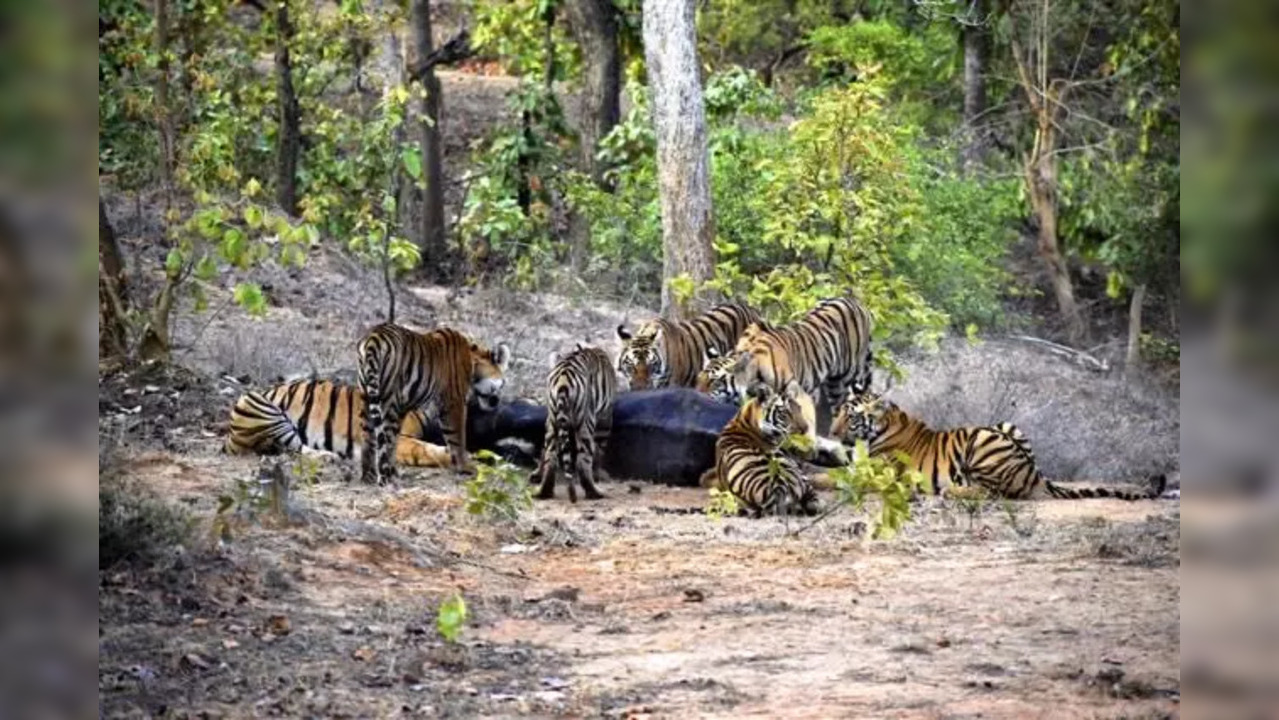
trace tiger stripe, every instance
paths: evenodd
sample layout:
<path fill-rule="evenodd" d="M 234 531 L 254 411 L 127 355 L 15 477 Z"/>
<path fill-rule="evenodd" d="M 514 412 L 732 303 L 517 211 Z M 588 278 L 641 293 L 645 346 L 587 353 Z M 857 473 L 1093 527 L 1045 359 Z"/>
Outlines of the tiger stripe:
<path fill-rule="evenodd" d="M 803 415 L 793 396 L 800 389 L 793 384 L 780 394 L 765 384 L 751 386 L 739 411 L 723 430 L 716 442 L 715 465 L 702 478 L 701 485 L 731 492 L 741 503 L 745 512 L 752 516 L 796 514 L 815 515 L 819 509 L 815 490 L 795 460 L 781 450 L 788 435 L 807 432 Z"/>
<path fill-rule="evenodd" d="M 1159 498 L 1167 481 L 1162 474 L 1149 479 L 1150 490 L 1143 493 L 1104 487 L 1076 487 L 1061 485 L 1045 478 L 1038 468 L 1029 442 L 1019 429 L 1009 423 L 938 431 L 908 414 L 895 404 L 875 394 L 851 392 L 839 408 L 831 433 L 845 443 L 866 440 L 871 456 L 899 457 L 903 453 L 908 459 L 907 467 L 922 473 L 935 495 L 958 487 L 975 487 L 999 497 L 1010 499 L 1027 499 L 1044 495 L 1060 499 L 1111 498 L 1133 501 Z"/>
<path fill-rule="evenodd" d="M 532 480 L 540 480 L 538 499 L 553 499 L 557 473 L 565 478 L 571 503 L 577 503 L 577 486 L 580 482 L 587 499 L 603 499 L 595 483 L 603 474 L 602 463 L 603 453 L 612 429 L 614 405 L 617 393 L 617 378 L 612 361 L 604 351 L 597 348 L 578 345 L 576 349 L 556 362 L 548 376 L 546 393 L 548 409 L 543 458 Z"/>
<path fill-rule="evenodd" d="M 420 333 L 399 325 L 384 323 L 373 328 L 360 342 L 358 348 L 360 385 L 365 399 L 364 432 L 367 448 L 361 456 L 361 477 L 364 482 L 389 483 L 395 478 L 395 459 L 390 451 L 404 416 L 415 409 L 435 403 L 453 469 L 467 471 L 472 467 L 465 442 L 468 393 L 473 393 L 480 407 L 487 410 L 495 407 L 504 382 L 503 371 L 511 353 L 504 344 L 492 351 L 453 329 L 446 328 Z"/>
<path fill-rule="evenodd" d="M 671 386 L 694 387 L 706 353 L 711 350 L 726 353 L 732 349 L 747 326 L 762 319 L 755 310 L 741 303 L 725 303 L 713 307 L 701 315 L 684 322 L 673 322 L 658 318 L 642 323 L 632 335 L 622 324 L 618 326 L 617 333 L 624 345 L 618 359 L 618 369 L 627 379 L 631 391 Z"/>

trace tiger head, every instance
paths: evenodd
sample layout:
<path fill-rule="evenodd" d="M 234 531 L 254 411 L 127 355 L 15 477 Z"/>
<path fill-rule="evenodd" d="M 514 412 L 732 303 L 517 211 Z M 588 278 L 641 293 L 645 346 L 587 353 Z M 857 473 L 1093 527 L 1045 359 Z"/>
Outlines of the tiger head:
<path fill-rule="evenodd" d="M 618 370 L 628 379 L 631 391 L 666 386 L 670 376 L 670 368 L 667 362 L 661 327 L 656 321 L 650 321 L 639 326 L 634 334 L 627 331 L 624 325 L 619 325 L 617 329 L 618 336 L 623 342 L 623 347 L 618 359 Z"/>
<path fill-rule="evenodd" d="M 855 389 L 850 391 L 839 407 L 831 426 L 831 435 L 842 442 L 850 445 L 859 440 L 871 442 L 880 437 L 888 430 L 892 415 L 897 409 L 893 403 L 880 395 L 869 392 L 859 392 Z"/>
<path fill-rule="evenodd" d="M 803 392 L 797 383 L 790 382 L 782 392 L 777 392 L 767 384 L 759 383 L 751 385 L 746 392 L 746 400 L 741 411 L 767 442 L 778 447 L 791 435 L 808 433 L 808 426 L 799 400 Z"/>
<path fill-rule="evenodd" d="M 493 351 L 478 343 L 472 342 L 469 347 L 472 360 L 472 368 L 470 392 L 471 397 L 482 410 L 493 410 L 498 404 L 501 391 L 504 385 L 504 372 L 510 360 L 511 352 L 507 344 L 499 344 Z"/>
<path fill-rule="evenodd" d="M 696 385 L 698 391 L 708 394 L 717 401 L 735 404 L 740 403 L 743 394 L 737 380 L 736 366 L 738 357 L 732 353 L 724 355 L 714 348 L 708 348 L 704 356 L 703 369 L 698 375 Z"/>

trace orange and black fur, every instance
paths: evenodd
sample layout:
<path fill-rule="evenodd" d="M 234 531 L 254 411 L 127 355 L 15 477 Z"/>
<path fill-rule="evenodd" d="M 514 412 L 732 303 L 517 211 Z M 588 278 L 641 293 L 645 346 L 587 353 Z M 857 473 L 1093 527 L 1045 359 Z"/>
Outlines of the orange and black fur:
<path fill-rule="evenodd" d="M 328 379 L 306 378 L 289 381 L 262 392 L 249 392 L 239 397 L 231 411 L 230 430 L 224 449 L 231 453 L 279 454 L 307 449 L 330 452 L 344 459 L 354 458 L 362 454 L 364 443 L 363 417 L 364 409 L 363 393 L 356 387 Z M 451 459 L 446 449 L 421 440 L 427 422 L 421 410 L 414 410 L 405 415 L 396 444 L 396 461 L 401 465 L 425 467 L 447 467 Z"/>
<path fill-rule="evenodd" d="M 481 409 L 496 407 L 504 382 L 503 371 L 511 353 L 504 344 L 493 350 L 472 341 L 456 330 L 444 328 L 422 333 L 397 325 L 385 323 L 372 328 L 358 346 L 360 384 L 366 401 L 364 423 L 366 450 L 361 456 L 362 478 L 364 482 L 388 483 L 394 480 L 395 464 L 392 447 L 406 413 L 433 403 L 437 406 L 444 437 L 455 469 L 465 471 L 471 468 L 465 440 L 468 393 L 473 393 Z"/>
<path fill-rule="evenodd" d="M 612 428 L 614 403 L 617 393 L 617 378 L 611 360 L 603 350 L 580 346 L 554 364 L 547 381 L 547 422 L 543 458 L 532 479 L 541 481 L 538 499 L 553 499 L 556 473 L 562 474 L 567 484 L 570 502 L 577 503 L 576 487 L 579 481 L 587 499 L 604 498 L 594 483 L 602 474 L 602 456 Z"/>
<path fill-rule="evenodd" d="M 793 397 L 800 390 L 793 382 L 784 392 L 778 393 L 766 384 L 753 385 L 748 389 L 747 398 L 736 415 L 723 430 L 716 442 L 715 465 L 702 476 L 701 485 L 729 491 L 741 502 L 744 511 L 752 516 L 796 514 L 814 515 L 820 510 L 815 491 L 795 460 L 781 449 L 789 435 L 806 433 L 807 428 L 798 404 Z"/>
<path fill-rule="evenodd" d="M 718 382 L 728 389 L 717 390 L 713 382 L 704 381 L 703 386 L 716 395 L 740 394 L 742 388 L 762 381 L 778 391 L 792 381 L 797 382 L 805 392 L 819 400 L 818 404 L 827 419 L 850 388 L 860 391 L 869 389 L 872 378 L 871 349 L 872 317 L 860 302 L 852 298 L 825 299 L 802 318 L 789 326 L 775 327 L 763 322 L 752 324 L 744 330 L 733 352 L 733 362 L 726 363 L 709 356 L 703 360 L 707 373 L 719 367 Z M 818 420 L 818 431 L 827 423 Z"/>
<path fill-rule="evenodd" d="M 726 353 L 734 348 L 741 334 L 748 325 L 761 319 L 758 313 L 748 306 L 738 303 L 725 303 L 714 307 L 696 318 L 683 322 L 672 322 L 659 318 L 641 324 L 633 335 L 620 324 L 616 332 L 624 344 L 618 360 L 618 369 L 628 380 L 631 391 L 671 386 L 694 387 L 708 349 Z"/>
<path fill-rule="evenodd" d="M 1101 487 L 1073 487 L 1060 485 L 1044 478 L 1037 466 L 1029 442 L 1017 428 L 1009 423 L 940 431 L 931 429 L 922 421 L 912 417 L 890 401 L 871 393 L 850 393 L 840 407 L 832 427 L 832 435 L 847 443 L 865 440 L 871 456 L 908 457 L 909 468 L 920 472 L 935 494 L 953 492 L 952 488 L 977 488 L 981 492 L 1008 499 L 1029 499 L 1045 493 L 1050 497 L 1068 499 L 1093 498 L 1113 498 L 1127 500 L 1157 499 L 1163 492 L 1166 480 L 1162 474 L 1151 477 L 1149 492 L 1137 492 Z"/>

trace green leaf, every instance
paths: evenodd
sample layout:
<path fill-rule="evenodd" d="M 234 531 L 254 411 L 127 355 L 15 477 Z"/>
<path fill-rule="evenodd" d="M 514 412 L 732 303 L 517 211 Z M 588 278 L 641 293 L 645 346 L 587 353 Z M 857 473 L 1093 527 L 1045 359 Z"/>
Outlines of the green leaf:
<path fill-rule="evenodd" d="M 244 208 L 243 215 L 246 225 L 252 229 L 257 229 L 261 227 L 263 223 L 263 213 L 261 207 L 254 205 L 249 205 Z"/>
<path fill-rule="evenodd" d="M 422 177 L 422 159 L 419 151 L 414 148 L 404 148 L 401 153 L 401 158 L 406 170 L 415 181 L 420 181 Z"/>
<path fill-rule="evenodd" d="M 437 629 L 442 637 L 449 642 L 455 642 L 465 622 L 467 615 L 467 607 L 461 595 L 457 594 L 440 605 L 437 615 Z"/>
<path fill-rule="evenodd" d="M 216 263 L 210 255 L 204 254 L 196 264 L 195 275 L 198 279 L 208 282 L 213 280 L 217 275 L 218 268 Z"/>
<path fill-rule="evenodd" d="M 166 274 L 170 277 L 175 277 L 181 272 L 184 262 L 183 254 L 179 248 L 172 248 L 167 255 L 165 263 Z"/>
<path fill-rule="evenodd" d="M 234 290 L 233 295 L 235 302 L 245 309 L 249 314 L 258 317 L 264 315 L 266 311 L 266 300 L 260 286 L 255 283 L 239 283 Z"/>

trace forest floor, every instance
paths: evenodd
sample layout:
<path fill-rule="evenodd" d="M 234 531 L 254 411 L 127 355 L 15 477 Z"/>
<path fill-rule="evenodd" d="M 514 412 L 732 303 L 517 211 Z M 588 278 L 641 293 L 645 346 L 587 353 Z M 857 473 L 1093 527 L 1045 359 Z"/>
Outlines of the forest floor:
<path fill-rule="evenodd" d="M 663 508 L 702 508 L 702 491 L 618 482 L 606 486 L 607 501 L 587 503 L 540 502 L 513 522 L 494 522 L 467 514 L 462 479 L 443 471 L 407 472 L 396 489 L 348 483 L 352 467 L 327 460 L 293 488 L 282 513 L 263 511 L 243 494 L 256 483 L 260 461 L 219 452 L 229 406 L 244 385 L 227 375 L 249 375 L 253 387 L 289 372 L 346 368 L 360 326 L 377 319 L 377 284 L 318 257 L 302 276 L 274 275 L 267 320 L 249 320 L 233 308 L 213 316 L 182 317 L 176 330 L 187 370 L 108 375 L 100 380 L 99 424 L 115 470 L 191 513 L 196 539 L 152 569 L 116 567 L 99 575 L 99 686 L 103 716 L 419 716 L 738 717 L 1164 717 L 1179 713 L 1180 506 L 1177 502 L 1051 501 L 987 505 L 970 512 L 957 506 L 925 501 L 899 536 L 882 542 L 863 538 L 861 518 L 846 511 L 793 538 L 801 522 L 668 513 Z M 1176 461 L 1176 399 L 1152 404 L 1052 358 L 993 343 L 949 350 L 947 376 L 921 360 L 903 391 L 936 400 L 960 391 L 971 412 L 983 402 L 1006 404 L 1037 440 L 1076 427 L 1070 441 L 1095 457 L 1112 420 L 1152 438 L 1122 459 L 1136 478 L 1151 463 Z M 424 325 L 447 324 L 516 346 L 507 394 L 536 397 L 550 350 L 584 339 L 616 352 L 610 329 L 647 311 L 603 299 L 415 288 L 402 293 L 401 317 Z M 1071 444 L 1046 442 L 1045 463 L 1076 467 L 1073 479 L 1113 478 L 1112 458 L 1063 458 Z M 436 608 L 457 592 L 465 598 L 470 616 L 456 643 L 445 643 L 435 628 Z M 239 498 L 227 540 L 216 543 L 213 522 L 221 495 Z M 995 354 L 1020 374 L 990 375 Z M 1041 413 L 1035 392 L 1050 394 L 1053 412 Z"/>

